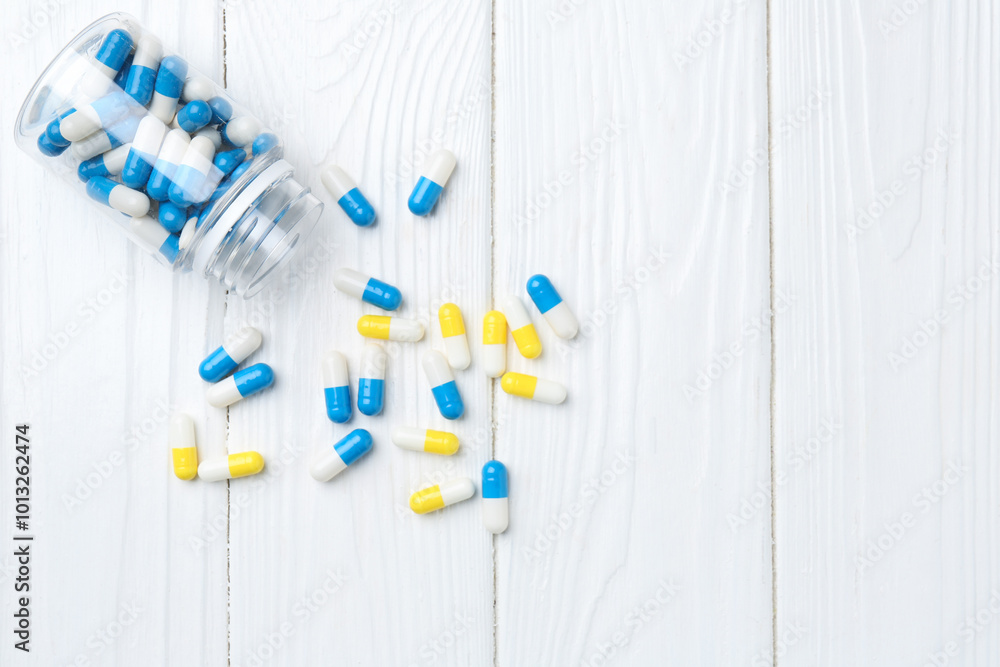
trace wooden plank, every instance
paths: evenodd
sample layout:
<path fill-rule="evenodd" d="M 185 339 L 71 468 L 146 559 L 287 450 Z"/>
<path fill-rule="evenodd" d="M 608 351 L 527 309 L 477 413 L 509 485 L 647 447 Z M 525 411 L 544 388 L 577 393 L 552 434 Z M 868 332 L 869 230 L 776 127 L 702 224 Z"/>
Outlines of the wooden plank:
<path fill-rule="evenodd" d="M 776 491 L 777 648 L 781 664 L 838 665 L 850 664 L 995 665 L 1000 659 L 997 541 L 997 320 L 998 147 L 996 37 L 1000 21 L 992 3 L 861 3 L 850 8 L 809 1 L 772 3 L 772 119 L 800 118 L 800 124 L 785 138 L 774 136 L 774 217 L 775 287 L 797 296 L 796 305 L 776 318 L 775 468 L 783 478 Z M 827 97 L 818 107 L 809 101 L 818 91 Z"/>
<path fill-rule="evenodd" d="M 512 292 L 525 298 L 525 281 L 536 272 L 548 274 L 584 324 L 577 339 L 562 344 L 531 306 L 546 351 L 534 362 L 511 353 L 509 368 L 565 382 L 570 398 L 559 407 L 528 403 L 495 391 L 496 456 L 509 466 L 511 481 L 511 528 L 496 540 L 498 664 L 749 664 L 755 652 L 771 645 L 770 526 L 767 509 L 747 525 L 731 529 L 728 519 L 769 475 L 768 416 L 769 359 L 767 182 L 764 168 L 731 194 L 721 186 L 754 149 L 766 145 L 765 18 L 764 4 L 630 3 L 539 3 L 498 0 L 496 10 L 496 180 L 494 300 Z M 700 382 L 700 373 L 713 375 L 707 387 Z M 726 354 L 725 371 L 715 369 Z"/>
<path fill-rule="evenodd" d="M 227 509 L 225 487 L 184 483 L 172 477 L 165 441 L 169 411 L 187 409 L 197 418 L 201 438 L 224 442 L 225 418 L 206 412 L 195 368 L 207 342 L 221 333 L 222 300 L 210 298 L 206 281 L 190 275 L 178 278 L 128 242 L 98 208 L 14 148 L 9 138 L 22 97 L 46 63 L 72 36 L 96 18 L 117 8 L 112 2 L 5 4 L 0 10 L 5 30 L 4 61 L 19 63 L 8 72 L 8 95 L 0 110 L 0 124 L 7 129 L 0 157 L 2 217 L 0 221 L 0 319 L 4 321 L 2 423 L 6 442 L 12 442 L 14 424 L 29 422 L 32 436 L 32 487 L 31 654 L 17 652 L 9 640 L 0 644 L 1 664 L 138 664 L 154 655 L 172 664 L 222 664 L 226 658 L 226 546 L 224 535 L 195 550 L 192 545 L 214 508 Z M 216 6 L 183 2 L 138 13 L 141 21 L 210 76 L 221 76 L 221 14 Z M 5 557 L 0 561 L 4 617 L 13 618 L 11 526 L 6 519 L 2 530 Z M 2 457 L 6 483 L 0 513 L 11 519 L 12 447 Z"/>
<path fill-rule="evenodd" d="M 465 309 L 469 330 L 487 308 L 490 290 L 490 4 L 453 1 L 421 7 L 395 2 L 331 6 L 317 1 L 277 8 L 266 2 L 248 1 L 226 5 L 227 79 L 234 96 L 251 103 L 282 136 L 301 182 L 311 185 L 328 206 L 319 229 L 286 281 L 251 301 L 228 300 L 227 330 L 249 321 L 261 327 L 266 342 L 254 359 L 272 364 L 278 377 L 275 388 L 230 408 L 230 451 L 254 447 L 269 461 L 265 477 L 231 482 L 231 664 L 306 664 L 323 655 L 342 664 L 490 665 L 493 651 L 493 578 L 489 539 L 481 527 L 478 503 L 472 502 L 429 516 L 414 516 L 407 507 L 409 494 L 434 480 L 463 474 L 476 478 L 489 453 L 487 444 L 474 441 L 475 428 L 488 424 L 489 390 L 481 371 L 471 370 L 456 374 L 467 405 L 465 418 L 448 424 L 437 413 L 419 361 L 424 351 L 441 345 L 436 317 L 439 304 L 453 300 Z M 319 363 L 327 349 L 338 348 L 348 355 L 352 382 L 356 383 L 363 341 L 355 329 L 360 314 L 378 312 L 335 291 L 332 274 L 344 266 L 369 271 L 404 290 L 404 304 L 396 314 L 428 323 L 429 335 L 419 344 L 391 344 L 385 412 L 374 419 L 355 413 L 349 425 L 333 425 L 325 418 Z M 405 207 L 418 165 L 437 146 L 449 147 L 460 162 L 441 202 L 429 219 L 414 218 Z M 352 428 L 367 428 L 376 441 L 372 452 L 335 480 L 322 485 L 308 477 L 308 464 L 314 450 L 329 447 Z M 379 213 L 373 228 L 357 229 L 319 186 L 320 168 L 335 161 L 353 176 Z M 391 427 L 404 424 L 454 429 L 464 446 L 452 460 L 402 451 L 389 442 Z"/>

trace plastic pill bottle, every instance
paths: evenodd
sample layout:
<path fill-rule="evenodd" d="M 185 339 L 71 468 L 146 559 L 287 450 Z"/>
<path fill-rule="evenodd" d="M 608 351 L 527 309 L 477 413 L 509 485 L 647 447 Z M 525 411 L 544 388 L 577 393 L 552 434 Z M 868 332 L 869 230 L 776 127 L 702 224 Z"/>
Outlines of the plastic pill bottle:
<path fill-rule="evenodd" d="M 248 298 L 257 293 L 284 267 L 318 221 L 324 205 L 294 178 L 294 168 L 284 160 L 281 140 L 243 106 L 228 96 L 223 88 L 200 74 L 131 16 L 115 12 L 96 21 L 67 44 L 43 72 L 27 96 L 16 121 L 15 139 L 18 146 L 103 210 L 133 240 L 175 271 L 191 271 L 216 279 L 235 293 Z"/>

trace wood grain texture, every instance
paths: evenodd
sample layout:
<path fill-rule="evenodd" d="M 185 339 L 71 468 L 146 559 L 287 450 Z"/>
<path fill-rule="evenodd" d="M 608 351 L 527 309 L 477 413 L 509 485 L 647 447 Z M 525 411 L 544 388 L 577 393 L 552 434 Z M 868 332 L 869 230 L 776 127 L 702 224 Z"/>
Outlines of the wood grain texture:
<path fill-rule="evenodd" d="M 270 463 L 266 477 L 231 483 L 230 516 L 231 664 L 303 665 L 325 655 L 338 664 L 393 665 L 484 665 L 493 663 L 493 566 L 488 535 L 482 528 L 478 502 L 473 501 L 427 516 L 415 516 L 408 508 L 409 495 L 417 489 L 462 474 L 476 479 L 489 454 L 488 442 L 474 440 L 475 428 L 489 424 L 489 383 L 477 367 L 456 374 L 467 408 L 464 418 L 450 424 L 439 415 L 419 361 L 425 350 L 442 347 L 436 309 L 451 300 L 463 307 L 470 334 L 490 301 L 490 4 L 454 1 L 417 6 L 399 2 L 329 6 L 322 2 L 278 9 L 266 2 L 241 2 L 226 9 L 227 81 L 234 96 L 258 103 L 262 116 L 284 136 L 297 173 L 328 204 L 316 236 L 284 283 L 253 301 L 228 301 L 226 329 L 258 322 L 267 342 L 253 358 L 273 365 L 279 379 L 272 390 L 230 408 L 230 449 L 257 448 Z M 331 278 L 344 265 L 366 271 L 404 290 L 404 305 L 393 314 L 423 321 L 428 335 L 418 344 L 390 343 L 385 412 L 371 419 L 356 412 L 348 425 L 333 425 L 325 417 L 319 361 L 329 348 L 347 355 L 355 394 L 363 340 L 355 328 L 360 314 L 381 312 L 337 292 Z M 460 163 L 434 213 L 426 219 L 413 217 L 406 203 L 426 153 L 440 145 L 453 150 Z M 318 171 L 327 162 L 338 163 L 355 178 L 380 215 L 373 228 L 356 228 L 321 188 Z M 373 433 L 374 450 L 335 480 L 321 485 L 306 472 L 312 455 L 359 426 Z M 389 433 L 397 424 L 454 430 L 463 442 L 459 453 L 451 459 L 403 451 L 391 444 Z M 281 33 L 282 49 L 268 46 Z"/>
<path fill-rule="evenodd" d="M 132 246 L 98 208 L 15 148 L 11 139 L 19 104 L 43 66 L 75 34 L 99 16 L 121 8 L 112 2 L 38 4 L 8 3 L 3 6 L 4 61 L 10 64 L 0 114 L 3 148 L 0 152 L 0 200 L 3 208 L 0 271 L 0 318 L 4 322 L 2 422 L 7 444 L 17 423 L 30 423 L 32 440 L 33 549 L 31 603 L 34 631 L 30 656 L 14 650 L 6 622 L 0 665 L 122 665 L 147 663 L 152 655 L 165 664 L 226 664 L 226 533 L 196 549 L 191 545 L 215 508 L 226 506 L 226 487 L 179 482 L 170 472 L 165 441 L 168 411 L 182 408 L 196 417 L 201 442 L 224 445 L 225 417 L 206 409 L 195 367 L 207 341 L 219 339 L 224 305 L 204 281 L 191 275 L 177 278 Z M 183 2 L 172 7 L 127 8 L 210 77 L 222 76 L 221 11 L 211 5 Z M 10 620 L 14 610 L 11 541 L 13 458 L 6 446 L 0 464 L 4 472 L 2 586 L 3 616 Z M 177 33 L 177 15 L 189 16 L 182 41 Z"/>
<path fill-rule="evenodd" d="M 512 527 L 496 541 L 499 665 L 744 664 L 771 643 L 770 526 L 766 511 L 752 524 L 733 531 L 725 519 L 759 483 L 769 484 L 768 418 L 769 338 L 765 330 L 745 338 L 746 323 L 762 317 L 768 308 L 767 181 L 759 177 L 737 194 L 724 198 L 715 184 L 752 149 L 766 143 L 765 14 L 757 3 L 730 16 L 709 48 L 684 61 L 688 41 L 730 5 L 665 3 L 541 3 L 500 0 L 496 7 L 496 178 L 494 300 L 512 292 L 526 299 L 525 283 L 536 272 L 548 274 L 584 324 L 577 339 L 561 343 L 531 305 L 545 349 L 540 359 L 528 362 L 512 350 L 509 368 L 566 383 L 570 395 L 564 406 L 546 406 L 495 393 L 496 456 L 509 466 L 511 481 Z M 723 374 L 701 391 L 697 376 L 735 342 L 744 347 Z"/>
<path fill-rule="evenodd" d="M 1000 662 L 997 486 L 998 286 L 998 190 L 997 37 L 1000 20 L 994 3 L 861 3 L 836 7 L 827 3 L 778 1 L 772 8 L 775 287 L 797 296 L 795 306 L 776 318 L 775 438 L 776 500 L 777 646 L 784 649 L 780 665 L 892 664 L 981 666 Z M 824 102 L 809 102 L 819 92 Z"/>

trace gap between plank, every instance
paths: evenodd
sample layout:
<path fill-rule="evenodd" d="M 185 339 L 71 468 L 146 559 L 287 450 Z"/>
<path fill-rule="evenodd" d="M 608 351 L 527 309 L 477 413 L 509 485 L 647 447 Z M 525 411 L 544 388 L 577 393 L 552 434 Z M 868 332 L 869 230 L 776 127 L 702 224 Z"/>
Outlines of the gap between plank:
<path fill-rule="evenodd" d="M 226 521 L 226 567 L 227 589 L 226 620 L 227 666 L 232 667 L 231 621 L 231 493 L 230 480 L 226 479 L 226 494 L 227 498 L 226 507 L 227 512 Z M 221 5 L 222 49 L 222 82 L 224 90 L 228 88 L 227 75 L 227 40 L 226 7 L 224 1 Z M 226 431 L 225 442 L 227 456 L 228 452 L 230 425 L 230 407 L 226 406 Z M 225 317 L 228 307 L 229 291 L 227 288 L 223 304 L 223 325 L 225 322 Z"/>
<path fill-rule="evenodd" d="M 491 96 L 490 137 L 490 276 L 490 306 L 492 309 L 495 290 L 496 272 L 495 249 L 495 211 L 496 197 L 495 193 L 496 109 L 496 0 L 491 1 L 491 41 L 490 64 Z M 498 624 L 497 601 L 497 535 L 492 535 L 491 542 L 493 598 L 492 638 L 493 666 L 499 667 L 498 643 L 497 628 Z M 490 378 L 489 407 L 488 413 L 490 421 L 490 459 L 495 458 L 496 435 L 495 414 L 497 383 L 495 378 Z"/>
<path fill-rule="evenodd" d="M 776 557 L 777 553 L 776 534 L 776 502 L 775 413 L 776 327 L 774 307 L 775 299 L 774 260 L 775 256 L 774 243 L 774 201 L 772 119 L 771 20 L 772 0 L 767 0 L 765 6 L 765 39 L 767 144 L 768 148 L 768 245 L 770 337 L 769 400 L 769 441 L 771 520 L 770 526 L 771 538 L 771 559 L 772 581 L 771 591 L 772 605 L 772 662 L 774 667 L 778 667 L 777 643 L 778 639 L 777 624 L 778 601 Z"/>

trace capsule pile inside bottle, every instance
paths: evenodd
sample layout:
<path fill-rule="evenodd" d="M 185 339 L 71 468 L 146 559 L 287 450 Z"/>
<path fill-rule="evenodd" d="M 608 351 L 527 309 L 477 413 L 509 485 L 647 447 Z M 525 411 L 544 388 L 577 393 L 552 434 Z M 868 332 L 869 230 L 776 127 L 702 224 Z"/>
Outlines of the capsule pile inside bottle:
<path fill-rule="evenodd" d="M 134 35 L 125 29 L 114 29 L 105 36 L 93 56 L 82 55 L 87 65 L 68 101 L 37 138 L 38 151 L 53 158 L 68 152 L 78 163 L 77 172 L 91 198 L 127 216 L 127 227 L 133 239 L 173 265 L 181 251 L 189 246 L 215 204 L 261 155 L 280 149 L 279 139 L 252 116 L 234 114 L 234 105 L 210 79 L 190 72 L 187 63 L 177 55 L 165 55 L 158 39 L 150 34 Z"/>

